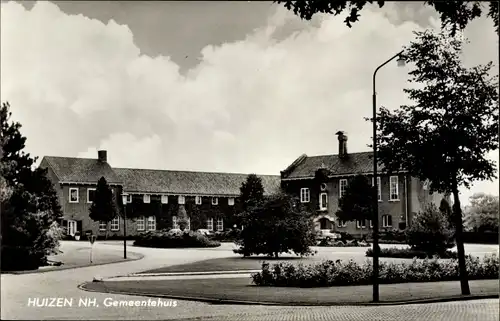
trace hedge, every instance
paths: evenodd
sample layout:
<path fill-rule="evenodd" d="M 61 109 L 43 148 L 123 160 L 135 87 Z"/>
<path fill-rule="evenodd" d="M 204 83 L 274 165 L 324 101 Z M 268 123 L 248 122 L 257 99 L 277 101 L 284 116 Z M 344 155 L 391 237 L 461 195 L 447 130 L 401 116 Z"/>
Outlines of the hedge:
<path fill-rule="evenodd" d="M 162 230 L 160 231 L 150 231 L 137 235 L 134 244 L 136 246 L 163 248 L 191 248 L 216 247 L 220 247 L 220 242 L 214 241 L 202 234 L 190 231 L 179 232 Z"/>
<path fill-rule="evenodd" d="M 464 243 L 488 244 L 499 244 L 499 235 L 498 231 L 494 232 L 463 232 L 463 237 Z"/>
<path fill-rule="evenodd" d="M 410 248 L 381 248 L 379 257 L 398 258 L 411 259 L 416 258 L 420 259 L 431 258 L 435 255 L 442 259 L 457 258 L 457 253 L 452 251 L 447 250 L 446 252 L 439 254 L 431 254 L 424 251 L 414 250 Z M 366 252 L 366 257 L 373 257 L 373 249 L 369 248 Z"/>
<path fill-rule="evenodd" d="M 300 287 L 325 287 L 332 286 L 365 285 L 372 284 L 372 263 L 368 261 L 361 265 L 351 260 L 346 262 L 339 260 L 335 261 L 329 260 L 321 263 L 312 265 L 294 264 L 288 262 L 275 264 L 271 267 L 269 263 L 263 262 L 261 272 L 252 274 L 252 282 L 259 286 Z M 384 284 L 418 282 L 452 281 L 459 280 L 458 259 L 442 261 L 435 258 L 422 260 L 415 259 L 410 263 L 396 263 L 380 262 L 379 283 Z M 499 269 L 499 260 L 497 255 L 493 254 L 482 259 L 470 256 L 466 256 L 466 265 L 470 280 L 487 279 L 498 279 Z"/>
<path fill-rule="evenodd" d="M 348 240 L 344 242 L 345 241 L 339 240 L 335 240 L 328 237 L 326 237 L 319 242 L 317 246 L 326 247 L 369 247 L 370 245 L 369 243 L 361 241 L 355 240 Z"/>

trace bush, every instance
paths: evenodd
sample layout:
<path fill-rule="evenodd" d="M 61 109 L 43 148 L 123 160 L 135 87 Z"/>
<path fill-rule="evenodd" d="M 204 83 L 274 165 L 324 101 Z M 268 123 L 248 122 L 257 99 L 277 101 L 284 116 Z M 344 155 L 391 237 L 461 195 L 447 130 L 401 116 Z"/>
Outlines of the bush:
<path fill-rule="evenodd" d="M 448 219 L 444 214 L 440 212 L 434 204 L 431 204 L 426 207 L 424 211 L 417 214 L 413 219 L 411 226 L 406 231 L 406 238 L 408 243 L 414 250 L 421 251 L 431 254 L 439 254 L 443 253 L 448 249 L 454 246 L 453 236 L 454 232 L 450 227 Z"/>
<path fill-rule="evenodd" d="M 457 253 L 452 251 L 448 250 L 439 254 L 429 254 L 428 252 L 424 251 L 415 250 L 410 248 L 405 249 L 395 248 L 380 248 L 380 257 L 398 258 L 411 259 L 416 258 L 421 259 L 430 258 L 434 256 L 445 259 L 452 258 L 457 258 Z M 371 248 L 366 251 L 366 257 L 373 257 L 373 249 Z"/>
<path fill-rule="evenodd" d="M 472 232 L 463 232 L 463 237 L 464 243 L 489 244 L 499 244 L 499 235 L 498 231 L 494 232 L 474 232 L 470 231 Z"/>
<path fill-rule="evenodd" d="M 233 229 L 231 229 L 231 230 L 223 232 L 215 232 L 211 239 L 221 242 L 235 242 L 239 239 L 241 234 L 241 230 Z"/>
<path fill-rule="evenodd" d="M 275 264 L 271 267 L 269 263 L 263 262 L 261 272 L 252 274 L 253 283 L 259 286 L 304 287 L 316 287 L 358 285 L 367 285 L 372 283 L 372 263 L 368 261 L 360 265 L 351 260 L 346 262 L 329 260 L 315 265 L 292 264 L 288 262 Z M 415 259 L 410 263 L 394 263 L 380 262 L 380 283 L 385 284 L 415 282 L 430 282 L 459 280 L 458 259 L 442 262 L 435 258 L 421 261 Z M 499 271 L 499 257 L 495 254 L 481 259 L 466 256 L 466 264 L 470 279 L 497 279 Z"/>
<path fill-rule="evenodd" d="M 160 231 L 150 231 L 137 235 L 134 244 L 136 246 L 163 248 L 182 248 L 205 247 L 216 247 L 220 246 L 220 242 L 211 240 L 204 235 L 190 231 L 172 231 L 162 230 Z"/>
<path fill-rule="evenodd" d="M 350 240 L 345 242 L 341 240 L 335 240 L 329 237 L 327 237 L 323 239 L 318 243 L 318 246 L 327 247 L 364 247 L 371 246 L 366 242 L 360 241 L 353 239 L 355 240 Z"/>

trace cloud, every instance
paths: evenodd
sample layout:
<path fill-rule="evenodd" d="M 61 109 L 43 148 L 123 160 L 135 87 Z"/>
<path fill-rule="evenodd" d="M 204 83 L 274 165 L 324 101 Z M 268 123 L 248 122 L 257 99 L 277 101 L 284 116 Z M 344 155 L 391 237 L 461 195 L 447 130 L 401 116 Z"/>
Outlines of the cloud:
<path fill-rule="evenodd" d="M 337 152 L 336 131 L 345 129 L 349 134 L 349 152 L 366 151 L 371 135 L 371 124 L 362 119 L 371 114 L 371 79 L 374 68 L 412 40 L 412 31 L 420 28 L 416 23 L 408 22 L 394 24 L 377 10 L 363 11 L 362 20 L 349 29 L 339 17 L 319 16 L 311 23 L 302 21 L 280 6 L 269 15 L 268 23 L 248 34 L 243 40 L 207 46 L 202 50 L 199 65 L 181 75 L 179 66 L 167 56 L 144 56 L 134 42 L 134 33 L 125 25 L 120 25 L 111 20 L 107 24 L 79 15 L 66 15 L 54 4 L 44 1 L 27 10 L 17 3 L 2 3 L 1 98 L 11 103 L 14 117 L 23 124 L 23 133 L 28 137 L 27 148 L 34 155 L 84 156 L 96 158 L 96 150 L 106 148 L 112 166 L 129 167 L 263 173 L 277 174 L 301 154 L 328 154 Z M 406 101 L 402 90 L 405 86 L 406 73 L 391 64 L 379 73 L 377 82 L 378 100 L 384 106 L 395 108 Z M 485 41 L 496 38 L 482 34 Z M 476 53 L 477 62 L 484 62 L 482 57 Z M 488 45 L 482 49 L 494 50 Z"/>

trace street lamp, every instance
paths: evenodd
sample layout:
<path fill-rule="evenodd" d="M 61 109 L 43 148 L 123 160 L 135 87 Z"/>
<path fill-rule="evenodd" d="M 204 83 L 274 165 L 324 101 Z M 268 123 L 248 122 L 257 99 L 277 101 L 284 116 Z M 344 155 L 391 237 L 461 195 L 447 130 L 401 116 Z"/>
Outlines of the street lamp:
<path fill-rule="evenodd" d="M 124 229 L 124 259 L 127 259 L 126 244 L 126 223 L 127 219 L 126 214 L 126 207 L 128 196 L 130 194 L 124 193 L 122 193 L 122 200 L 124 211 L 123 227 Z"/>
<path fill-rule="evenodd" d="M 401 51 L 376 68 L 373 74 L 373 151 L 373 181 L 374 186 L 373 209 L 373 302 L 379 302 L 379 280 L 378 282 L 379 274 L 379 228 L 378 205 L 378 195 L 377 172 L 377 142 L 376 138 L 377 133 L 376 112 L 376 75 L 378 70 L 393 60 L 397 58 L 397 65 L 400 67 L 405 66 L 405 60 L 403 56 L 403 51 Z"/>

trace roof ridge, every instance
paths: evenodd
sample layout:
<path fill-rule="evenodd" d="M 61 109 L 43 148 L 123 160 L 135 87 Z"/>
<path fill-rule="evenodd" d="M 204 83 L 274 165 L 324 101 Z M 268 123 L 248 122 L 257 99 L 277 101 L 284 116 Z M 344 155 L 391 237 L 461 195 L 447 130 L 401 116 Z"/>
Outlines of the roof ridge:
<path fill-rule="evenodd" d="M 216 174 L 222 174 L 239 175 L 243 175 L 247 176 L 251 174 L 247 173 L 225 172 L 206 171 L 184 170 L 159 169 L 142 168 L 138 168 L 116 167 L 112 167 L 113 170 L 137 170 L 150 171 L 171 172 L 197 173 Z M 264 174 L 254 174 L 258 176 L 280 177 L 280 175 Z"/>

